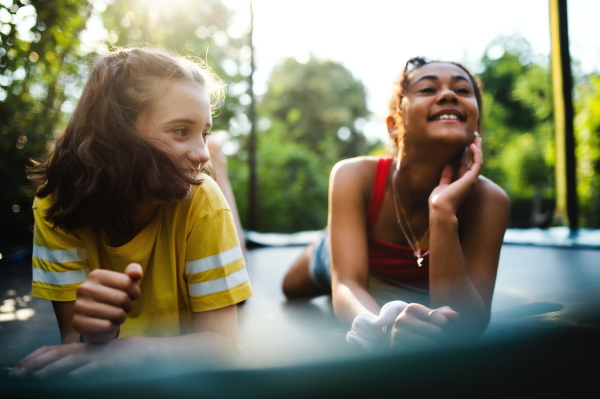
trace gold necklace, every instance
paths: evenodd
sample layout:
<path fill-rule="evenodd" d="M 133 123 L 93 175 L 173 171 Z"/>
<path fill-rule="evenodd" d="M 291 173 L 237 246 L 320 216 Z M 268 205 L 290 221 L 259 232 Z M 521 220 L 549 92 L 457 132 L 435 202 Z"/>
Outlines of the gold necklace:
<path fill-rule="evenodd" d="M 417 260 L 418 267 L 422 267 L 423 258 L 429 254 L 429 250 L 422 254 L 421 251 L 420 245 L 423 241 L 429 232 L 429 226 L 420 241 L 417 240 L 409 223 L 408 218 L 400 201 L 397 194 L 395 182 L 395 171 L 392 178 L 393 193 L 394 197 L 394 205 L 398 223 L 406 239 L 410 246 L 413 251 L 414 255 Z M 414 245 L 408 236 L 401 221 L 400 215 L 398 211 L 398 204 L 400 204 L 400 208 L 405 219 L 409 230 L 414 240 Z"/>

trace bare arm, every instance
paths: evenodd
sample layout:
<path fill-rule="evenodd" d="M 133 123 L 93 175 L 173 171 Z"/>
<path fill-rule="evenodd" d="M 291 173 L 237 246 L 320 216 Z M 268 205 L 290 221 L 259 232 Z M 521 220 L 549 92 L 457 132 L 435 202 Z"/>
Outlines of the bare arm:
<path fill-rule="evenodd" d="M 53 308 L 57 319 L 61 336 L 62 343 L 65 344 L 76 342 L 79 342 L 79 334 L 73 327 L 72 321 L 74 314 L 74 309 L 75 301 L 62 302 L 56 301 L 52 301 Z"/>
<path fill-rule="evenodd" d="M 153 349 L 149 356 L 151 362 L 171 362 L 175 366 L 184 366 L 194 370 L 204 366 L 209 362 L 214 361 L 218 362 L 230 358 L 239 352 L 238 341 L 237 309 L 236 305 L 226 307 L 205 312 L 192 312 L 193 329 L 194 333 L 175 337 L 163 338 L 141 338 L 147 341 L 152 341 L 150 345 Z"/>
<path fill-rule="evenodd" d="M 368 312 L 379 316 L 380 307 L 367 291 L 369 274 L 368 265 L 367 233 L 366 218 L 366 205 L 364 195 L 359 184 L 360 176 L 364 172 L 363 160 L 351 160 L 338 163 L 331 173 L 329 201 L 329 224 L 331 244 L 332 299 L 336 315 L 342 324 L 349 328 L 357 314 Z"/>
<path fill-rule="evenodd" d="M 233 216 L 236 229 L 244 256 L 247 261 L 247 250 L 245 244 L 245 238 L 240 218 L 238 212 L 234 195 L 228 176 L 227 160 L 222 151 L 222 147 L 229 137 L 229 133 L 224 131 L 221 131 L 213 133 L 214 138 L 209 139 L 208 146 L 210 151 L 211 161 L 214 167 L 214 179 L 217 184 L 223 193 L 230 207 Z"/>
<path fill-rule="evenodd" d="M 118 315 L 118 308 L 106 305 L 113 299 L 118 302 L 119 290 L 106 290 L 107 285 L 101 285 L 112 299 L 107 297 L 103 298 L 104 302 L 95 302 L 92 309 L 74 302 L 54 303 L 64 345 L 43 347 L 34 352 L 19 362 L 13 370 L 13 375 L 21 378 L 31 375 L 37 378 L 45 378 L 54 374 L 71 371 L 72 376 L 87 374 L 102 369 L 118 369 L 128 370 L 147 365 L 159 366 L 163 369 L 194 370 L 212 363 L 226 360 L 237 352 L 237 310 L 235 305 L 200 313 L 192 312 L 193 334 L 183 336 L 163 338 L 131 337 L 116 340 L 112 339 L 102 345 L 78 342 L 81 331 L 87 331 L 87 336 L 94 337 L 106 335 L 107 331 L 114 335 L 112 328 L 113 320 L 91 317 L 94 312 Z M 114 277 L 116 282 L 123 279 L 124 274 L 103 270 L 101 281 L 107 284 L 107 278 Z M 88 313 L 82 313 L 82 309 L 87 309 Z M 87 289 L 93 291 L 93 287 Z"/>
<path fill-rule="evenodd" d="M 23 378 L 30 375 L 36 378 L 45 378 L 68 371 L 70 376 L 80 376 L 103 370 L 134 370 L 140 367 L 154 366 L 166 371 L 192 371 L 227 360 L 237 353 L 237 314 L 236 305 L 201 313 L 193 313 L 194 333 L 182 336 L 161 338 L 133 337 L 114 340 L 104 345 L 77 342 L 60 346 L 47 346 L 39 349 L 20 361 L 13 370 L 13 376 Z"/>
<path fill-rule="evenodd" d="M 206 312 L 192 312 L 193 331 L 196 333 L 211 332 L 219 333 L 230 343 L 238 343 L 237 330 L 237 311 L 235 306 L 227 307 Z M 78 333 L 73 326 L 73 317 L 75 313 L 75 301 L 64 302 L 52 301 L 59 327 L 63 344 L 76 342 L 80 342 Z"/>
<path fill-rule="evenodd" d="M 460 179 L 451 183 L 452 168 L 447 167 L 443 170 L 440 184 L 432 193 L 430 200 L 430 227 L 431 231 L 430 248 L 430 291 L 432 307 L 449 306 L 462 316 L 457 324 L 457 333 L 466 338 L 479 336 L 485 329 L 489 322 L 491 303 L 502 242 L 507 223 L 509 205 L 507 195 L 491 182 L 479 177 L 482 163 L 480 148 L 482 142 L 477 138 L 477 145 L 471 150 L 475 152 L 474 163 L 468 171 L 462 171 Z M 461 222 L 465 223 L 462 240 L 459 241 L 457 210 L 461 206 Z"/>

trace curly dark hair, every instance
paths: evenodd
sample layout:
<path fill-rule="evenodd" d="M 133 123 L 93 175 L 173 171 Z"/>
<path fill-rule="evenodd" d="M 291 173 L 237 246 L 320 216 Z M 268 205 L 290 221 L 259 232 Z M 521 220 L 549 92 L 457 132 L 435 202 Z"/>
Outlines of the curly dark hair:
<path fill-rule="evenodd" d="M 53 193 L 55 199 L 44 215 L 52 224 L 69 232 L 91 225 L 97 232 L 105 222 L 117 228 L 131 229 L 131 216 L 139 203 L 153 199 L 170 202 L 183 200 L 189 195 L 192 185 L 199 185 L 202 181 L 188 178 L 184 171 L 188 166 L 169 151 L 154 144 L 136 131 L 136 121 L 167 89 L 172 81 L 196 82 L 203 86 L 210 95 L 213 108 L 225 96 L 223 81 L 201 61 L 184 58 L 159 49 L 119 48 L 97 59 L 91 69 L 89 77 L 77 106 L 64 131 L 55 139 L 53 147 L 44 162 L 33 161 L 27 170 L 28 178 L 34 183 L 37 197 L 44 198 Z"/>
<path fill-rule="evenodd" d="M 401 104 L 407 90 L 409 82 L 408 74 L 424 65 L 435 62 L 444 63 L 455 65 L 464 70 L 470 78 L 478 106 L 480 118 L 482 114 L 482 84 L 478 77 L 474 76 L 466 67 L 461 64 L 456 62 L 438 61 L 432 61 L 422 57 L 413 57 L 407 61 L 404 68 L 394 83 L 392 95 L 389 102 L 389 115 L 393 117 L 395 122 L 397 134 L 392 140 L 393 144 L 392 151 L 395 157 L 402 153 L 404 144 L 405 134 L 404 118 Z"/>

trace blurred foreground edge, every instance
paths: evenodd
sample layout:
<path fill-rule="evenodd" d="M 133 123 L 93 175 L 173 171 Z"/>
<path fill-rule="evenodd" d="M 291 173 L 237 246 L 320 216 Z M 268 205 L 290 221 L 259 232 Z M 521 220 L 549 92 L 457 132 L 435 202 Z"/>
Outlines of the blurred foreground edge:
<path fill-rule="evenodd" d="M 4 375 L 0 377 L 0 391 L 4 397 L 85 398 L 112 398 L 128 397 L 161 398 L 165 397 L 192 398 L 210 397 L 215 398 L 302 398 L 371 397 L 378 395 L 397 397 L 498 397 L 532 395 L 540 396 L 575 395 L 591 391 L 598 371 L 597 361 L 600 350 L 597 330 L 566 329 L 548 331 L 517 340 L 435 351 L 405 354 L 395 353 L 369 355 L 350 360 L 299 366 L 267 369 L 208 371 L 159 378 L 136 375 L 115 377 L 107 375 L 88 380 L 14 381 Z"/>

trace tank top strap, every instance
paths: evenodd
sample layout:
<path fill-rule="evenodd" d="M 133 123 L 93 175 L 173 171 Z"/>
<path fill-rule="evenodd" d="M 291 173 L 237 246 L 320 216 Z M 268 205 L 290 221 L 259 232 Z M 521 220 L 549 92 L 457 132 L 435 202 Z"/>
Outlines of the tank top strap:
<path fill-rule="evenodd" d="M 368 230 L 370 230 L 374 224 L 380 212 L 385 195 L 389 171 L 392 161 L 392 157 L 380 157 L 377 161 L 371 198 L 367 211 Z"/>

